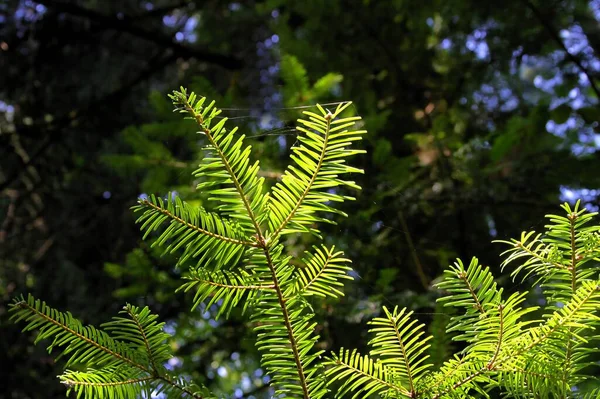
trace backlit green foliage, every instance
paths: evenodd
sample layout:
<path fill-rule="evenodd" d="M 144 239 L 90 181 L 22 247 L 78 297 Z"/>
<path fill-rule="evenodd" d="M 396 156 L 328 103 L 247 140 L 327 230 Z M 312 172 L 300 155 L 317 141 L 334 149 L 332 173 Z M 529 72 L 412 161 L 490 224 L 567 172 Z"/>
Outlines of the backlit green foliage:
<path fill-rule="evenodd" d="M 386 309 L 370 322 L 369 354 L 343 348 L 329 355 L 316 346 L 319 336 L 311 297 L 335 299 L 343 295 L 343 281 L 351 279 L 349 261 L 336 247 L 315 246 L 299 260 L 287 253 L 283 236 L 300 233 L 320 237 L 319 223 L 334 223 L 331 214 L 343 214 L 333 204 L 352 199 L 343 188 L 360 188 L 345 175 L 362 171 L 346 164 L 346 159 L 363 151 L 350 148 L 352 143 L 361 139 L 360 116 L 341 116 L 351 103 L 341 103 L 332 111 L 317 105 L 318 113 L 304 111 L 305 118 L 298 121 L 299 144 L 291 149 L 291 164 L 270 190 L 259 173 L 259 162 L 251 160 L 251 148 L 235 128 L 229 130 L 214 103 L 183 89 L 170 95 L 176 110 L 195 122 L 207 142 L 203 159 L 195 173 L 199 189 L 209 198 L 204 207 L 192 205 L 169 193 L 166 198 L 150 196 L 133 207 L 145 236 L 155 235 L 154 246 L 179 257 L 178 266 L 187 269 L 181 291 L 193 293 L 192 310 L 202 303 L 219 306 L 219 316 L 228 317 L 233 308 L 242 307 L 256 331 L 256 344 L 277 395 L 293 398 L 351 397 L 466 398 L 498 391 L 511 397 L 535 398 L 594 397 L 594 391 L 585 392 L 584 383 L 594 379 L 587 375 L 595 349 L 594 334 L 600 302 L 600 282 L 596 273 L 600 252 L 600 228 L 589 223 L 594 215 L 579 206 L 563 205 L 567 217 L 551 215 L 546 233 L 524 233 L 519 240 L 510 241 L 503 267 L 513 267 L 512 273 L 541 288 L 546 305 L 543 309 L 531 305 L 527 292 L 504 293 L 488 270 L 474 257 L 467 266 L 459 259 L 446 271 L 437 286 L 444 294 L 439 305 L 453 309 L 446 333 L 463 349 L 448 360 L 429 358 L 430 338 L 424 324 L 418 323 L 409 309 Z M 39 330 L 37 340 L 51 339 L 49 349 L 58 348 L 68 359 L 65 373 L 58 378 L 79 396 L 130 398 L 162 393 L 169 397 L 208 398 L 212 395 L 186 378 L 171 374 L 164 366 L 173 355 L 163 326 L 149 310 L 127 305 L 120 316 L 97 328 L 83 325 L 68 313 L 61 313 L 32 297 L 17 299 L 12 308 L 13 320 L 26 322 L 25 330 Z"/>
<path fill-rule="evenodd" d="M 372 323 L 382 327 L 370 330 L 376 334 L 371 343 L 370 357 L 345 350 L 329 358 L 331 381 L 343 380 L 341 394 L 352 391 L 357 398 L 367 393 L 380 393 L 388 397 L 396 395 L 413 398 L 470 397 L 478 393 L 484 396 L 497 389 L 510 397 L 537 398 L 595 397 L 593 393 L 582 393 L 581 384 L 596 379 L 588 375 L 596 349 L 595 328 L 600 320 L 597 315 L 600 304 L 600 283 L 597 272 L 600 246 L 599 226 L 589 225 L 594 213 L 588 213 L 577 204 L 573 209 L 567 204 L 562 205 L 568 216 L 548 215 L 550 222 L 545 233 L 523 233 L 521 239 L 503 243 L 511 245 L 503 267 L 514 266 L 513 276 L 525 271 L 535 286 L 541 285 L 546 305 L 537 318 L 531 315 L 538 307 L 526 304 L 527 292 L 504 293 L 494 281 L 492 274 L 473 257 L 467 268 L 460 259 L 445 272 L 442 281 L 436 285 L 446 294 L 439 301 L 448 307 L 456 308 L 461 312 L 452 317 L 447 329 L 455 341 L 463 341 L 466 348 L 435 370 L 422 373 L 429 366 L 422 354 L 430 337 L 424 337 L 421 329 L 405 310 L 390 312 L 384 308 L 386 318 L 377 318 Z"/>

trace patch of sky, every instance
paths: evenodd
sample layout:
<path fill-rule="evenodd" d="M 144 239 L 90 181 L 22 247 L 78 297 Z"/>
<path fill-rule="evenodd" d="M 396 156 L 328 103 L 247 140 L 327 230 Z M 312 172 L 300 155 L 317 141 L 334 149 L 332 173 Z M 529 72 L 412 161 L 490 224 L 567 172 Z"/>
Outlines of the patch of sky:
<path fill-rule="evenodd" d="M 177 323 L 173 321 L 167 321 L 163 327 L 163 331 L 172 336 L 175 335 L 177 326 Z"/>
<path fill-rule="evenodd" d="M 183 364 L 183 362 L 181 358 L 177 357 L 174 356 L 169 359 L 164 366 L 167 370 L 172 371 L 173 371 L 178 368 L 180 368 Z"/>
<path fill-rule="evenodd" d="M 163 18 L 163 24 L 168 27 L 171 28 L 175 27 L 178 20 L 178 17 L 174 15 L 165 15 Z"/>
<path fill-rule="evenodd" d="M 228 371 L 226 367 L 222 366 L 219 366 L 217 369 L 217 374 L 222 378 L 226 377 L 228 375 Z"/>
<path fill-rule="evenodd" d="M 560 35 L 565 45 L 569 50 L 570 54 L 581 55 L 583 54 L 588 55 L 593 55 L 593 51 L 589 45 L 588 39 L 583 30 L 578 24 L 573 24 L 569 28 L 560 30 Z"/>
<path fill-rule="evenodd" d="M 220 326 L 221 323 L 214 319 L 210 319 L 208 322 L 211 327 L 216 328 L 219 326 Z"/>
<path fill-rule="evenodd" d="M 372 232 L 376 232 L 380 230 L 383 226 L 385 224 L 381 221 L 376 221 L 372 226 L 371 228 Z"/>
<path fill-rule="evenodd" d="M 445 38 L 439 43 L 438 47 L 443 50 L 447 50 L 451 49 L 453 45 L 453 41 L 449 38 Z"/>
<path fill-rule="evenodd" d="M 480 88 L 473 93 L 473 100 L 474 102 L 471 107 L 473 110 L 477 110 L 481 108 L 491 112 L 499 109 L 503 112 L 507 112 L 512 111 L 518 107 L 520 102 L 511 89 L 503 76 L 498 75 L 489 83 L 482 84 Z M 466 99 L 462 102 L 465 104 L 468 102 Z"/>
<path fill-rule="evenodd" d="M 575 114 L 573 114 L 563 123 L 557 123 L 553 120 L 549 120 L 546 124 L 546 130 L 550 133 L 561 138 L 566 139 L 576 133 L 577 142 L 568 142 L 572 154 L 576 156 L 584 156 L 592 154 L 600 150 L 600 141 L 599 136 L 594 130 L 598 124 L 597 122 L 590 125 L 587 125 L 583 119 Z"/>
<path fill-rule="evenodd" d="M 241 384 L 241 388 L 245 391 L 249 390 L 253 385 L 253 384 L 252 380 L 249 377 L 247 373 L 243 373 L 242 376 Z"/>
<path fill-rule="evenodd" d="M 17 35 L 19 38 L 23 38 L 27 30 L 27 26 L 41 19 L 48 9 L 43 5 L 30 0 L 21 0 L 13 15 L 14 21 L 17 28 Z M 6 22 L 6 17 L 2 14 L 0 23 Z"/>
<path fill-rule="evenodd" d="M 497 230 L 495 221 L 491 215 L 487 213 L 486 217 L 486 221 L 488 226 L 488 230 L 491 237 L 496 237 L 497 235 Z"/>
<path fill-rule="evenodd" d="M 278 46 L 280 40 L 279 36 L 275 34 L 271 34 L 263 40 L 257 42 L 256 47 L 256 54 L 258 58 L 259 75 L 258 80 L 259 86 L 258 90 L 259 96 L 258 106 L 250 110 L 250 117 L 255 121 L 252 127 L 259 131 L 272 130 L 282 128 L 284 124 L 277 114 L 278 110 L 282 107 L 283 99 L 280 91 L 276 86 L 280 70 Z M 285 148 L 286 142 L 282 135 L 277 138 L 280 148 Z"/>
<path fill-rule="evenodd" d="M 465 46 L 468 50 L 474 53 L 476 57 L 480 60 L 485 60 L 489 59 L 490 53 L 489 47 L 485 39 L 487 33 L 485 29 L 476 29 L 474 32 L 467 36 Z"/>
<path fill-rule="evenodd" d="M 575 204 L 577 200 L 581 200 L 583 205 L 589 211 L 595 212 L 599 210 L 600 194 L 600 189 L 576 188 L 565 186 L 560 186 L 560 200 L 571 204 Z"/>
<path fill-rule="evenodd" d="M 175 28 L 179 26 L 183 23 L 183 27 L 175 33 L 175 40 L 178 42 L 183 42 L 192 43 L 196 42 L 197 38 L 196 29 L 200 23 L 200 19 L 199 15 L 183 16 L 176 14 L 172 14 L 163 16 L 163 24 L 170 28 Z"/>
<path fill-rule="evenodd" d="M 147 398 L 156 399 L 166 399 L 167 397 L 165 393 L 159 392 L 159 390 L 155 390 L 151 392 L 149 398 L 146 392 L 142 392 L 142 398 L 147 399 Z"/>
<path fill-rule="evenodd" d="M 14 110 L 15 112 L 14 106 L 11 105 L 6 103 L 7 102 L 0 101 L 0 112 L 4 114 L 5 119 L 10 123 L 14 120 Z"/>
<path fill-rule="evenodd" d="M 589 7 L 596 20 L 600 22 L 600 0 L 590 0 L 589 5 Z"/>

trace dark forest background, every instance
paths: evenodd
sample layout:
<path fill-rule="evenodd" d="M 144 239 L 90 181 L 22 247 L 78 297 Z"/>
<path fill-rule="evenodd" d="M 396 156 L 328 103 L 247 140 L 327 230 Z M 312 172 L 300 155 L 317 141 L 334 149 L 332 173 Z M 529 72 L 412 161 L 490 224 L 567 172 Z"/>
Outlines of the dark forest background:
<path fill-rule="evenodd" d="M 252 331 L 241 314 L 228 321 L 214 320 L 215 308 L 189 312 L 190 298 L 173 292 L 179 285 L 181 271 L 173 268 L 174 262 L 143 243 L 130 208 L 141 195 L 175 193 L 190 203 L 200 201 L 191 173 L 197 165 L 203 143 L 192 125 L 173 113 L 166 94 L 182 85 L 213 98 L 250 138 L 268 179 L 277 181 L 295 139 L 292 123 L 304 107 L 352 99 L 369 132 L 362 146 L 369 152 L 355 161 L 366 173 L 353 177 L 364 189 L 343 210 L 350 216 L 325 229 L 326 240 L 344 249 L 353 262 L 356 277 L 342 302 L 318 308 L 323 348 L 359 347 L 365 343 L 366 321 L 386 305 L 408 306 L 439 336 L 448 317 L 434 302 L 439 294 L 430 286 L 450 262 L 476 256 L 500 276 L 498 256 L 503 247 L 491 241 L 516 236 L 523 230 L 543 229 L 545 214 L 559 212 L 558 203 L 581 198 L 591 211 L 600 207 L 600 0 L 515 0 L 493 1 L 453 0 L 206 1 L 196 0 L 0 0 L 0 369 L 0 398 L 63 398 L 65 390 L 55 378 L 62 366 L 7 319 L 7 307 L 13 297 L 28 292 L 91 323 L 100 324 L 116 314 L 125 302 L 150 306 L 166 323 L 178 355 L 169 366 L 205 383 L 223 397 L 268 398 L 268 378 L 259 367 Z M 287 247 L 296 254 L 312 243 L 308 237 L 290 240 Z M 443 360 L 453 347 L 440 339 L 433 360 Z M 509 292 L 519 288 L 505 276 L 498 278 Z"/>

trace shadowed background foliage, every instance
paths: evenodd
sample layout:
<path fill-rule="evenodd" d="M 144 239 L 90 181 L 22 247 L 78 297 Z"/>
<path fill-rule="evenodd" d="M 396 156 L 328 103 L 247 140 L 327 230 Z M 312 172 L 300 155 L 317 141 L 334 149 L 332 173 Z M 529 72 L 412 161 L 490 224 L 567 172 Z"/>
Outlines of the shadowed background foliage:
<path fill-rule="evenodd" d="M 363 188 L 355 202 L 343 204 L 349 217 L 325 229 L 326 240 L 344 249 L 354 262 L 355 278 L 342 302 L 320 309 L 322 346 L 333 349 L 365 342 L 365 320 L 379 312 L 381 304 L 413 308 L 435 333 L 447 317 L 433 304 L 437 294 L 430 285 L 454 258 L 476 256 L 497 271 L 499 247 L 490 241 L 514 236 L 524 229 L 542 229 L 545 213 L 555 212 L 559 201 L 581 197 L 590 209 L 598 210 L 600 191 L 600 105 L 600 4 L 597 0 L 476 2 L 468 0 L 396 1 L 188 1 L 0 0 L 0 305 L 0 365 L 1 398 L 63 398 L 65 389 L 55 380 L 59 368 L 48 354 L 6 321 L 6 305 L 17 295 L 27 291 L 96 325 L 115 314 L 124 302 L 149 306 L 166 321 L 178 354 L 172 366 L 230 397 L 268 397 L 267 378 L 259 367 L 252 334 L 242 316 L 225 322 L 214 319 L 215 308 L 188 313 L 190 299 L 173 291 L 181 282 L 173 260 L 142 243 L 129 208 L 140 195 L 175 193 L 190 203 L 203 201 L 191 177 L 203 144 L 193 125 L 173 114 L 166 93 L 182 85 L 218 101 L 227 116 L 245 129 L 272 184 L 279 177 L 295 139 L 291 124 L 304 107 L 350 99 L 370 130 L 362 145 L 369 152 L 356 161 L 366 174 L 353 177 Z M 289 238 L 288 247 L 300 254 L 312 240 Z M 433 355 L 442 359 L 448 352 L 446 342 L 439 340 Z"/>

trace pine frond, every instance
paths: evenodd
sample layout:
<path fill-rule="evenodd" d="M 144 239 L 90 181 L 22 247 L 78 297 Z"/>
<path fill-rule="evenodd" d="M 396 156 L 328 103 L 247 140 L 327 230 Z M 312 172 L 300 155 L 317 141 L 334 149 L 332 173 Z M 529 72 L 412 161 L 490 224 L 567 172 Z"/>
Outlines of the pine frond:
<path fill-rule="evenodd" d="M 48 347 L 49 352 L 56 348 L 62 349 L 62 356 L 68 356 L 66 367 L 75 366 L 80 370 L 68 370 L 58 378 L 71 390 L 79 396 L 103 398 L 137 397 L 142 393 L 147 393 L 168 392 L 170 398 L 187 398 L 200 399 L 207 398 L 206 390 L 168 373 L 162 364 L 172 357 L 169 347 L 165 341 L 168 335 L 162 331 L 163 323 L 158 323 L 156 317 L 148 309 L 127 305 L 121 313 L 129 317 L 115 317 L 112 322 L 103 324 L 104 330 L 84 325 L 69 313 L 60 312 L 30 295 L 26 298 L 17 299 L 10 309 L 12 322 L 26 322 L 24 331 L 37 330 L 36 342 L 48 339 L 53 341 Z"/>
<path fill-rule="evenodd" d="M 166 200 L 152 195 L 147 199 L 141 200 L 138 205 L 132 208 L 137 212 L 142 212 L 136 222 L 141 224 L 141 230 L 145 231 L 144 239 L 151 233 L 159 229 L 167 222 L 167 226 L 151 246 L 164 246 L 164 253 L 173 253 L 183 248 L 178 264 L 182 264 L 192 258 L 197 259 L 197 266 L 205 266 L 217 269 L 235 266 L 239 261 L 245 249 L 257 244 L 246 239 L 243 231 L 237 224 L 223 219 L 214 213 L 208 212 L 203 207 L 194 207 L 184 202 L 178 197 L 172 198 L 170 192 Z"/>
<path fill-rule="evenodd" d="M 432 399 L 449 398 L 472 398 L 471 391 L 476 391 L 482 394 L 483 398 L 489 396 L 482 390 L 481 386 L 489 383 L 489 379 L 485 373 L 485 362 L 469 359 L 465 356 L 460 357 L 456 355 L 444 363 L 437 372 L 431 373 L 423 377 L 420 381 L 417 388 L 420 397 Z"/>
<path fill-rule="evenodd" d="M 311 226 L 317 222 L 334 223 L 317 214 L 323 212 L 345 214 L 329 205 L 332 202 L 340 202 L 354 198 L 335 193 L 338 187 L 345 186 L 360 189 L 354 182 L 343 180 L 338 176 L 348 173 L 363 173 L 363 171 L 345 164 L 345 158 L 365 151 L 348 148 L 352 143 L 359 140 L 366 130 L 352 130 L 360 117 L 336 119 L 351 103 L 339 104 L 333 114 L 317 105 L 320 114 L 304 111 L 308 119 L 299 119 L 297 129 L 307 135 L 298 137 L 300 144 L 292 148 L 291 158 L 294 164 L 289 166 L 282 178 L 273 188 L 268 204 L 269 210 L 269 228 L 272 240 L 280 235 L 298 232 L 306 232 L 319 233 Z"/>
<path fill-rule="evenodd" d="M 497 241 L 512 246 L 502 255 L 508 255 L 502 264 L 503 269 L 510 264 L 517 263 L 511 273 L 514 279 L 521 273 L 523 280 L 533 275 L 536 279 L 535 284 L 541 284 L 548 301 L 552 306 L 569 300 L 570 294 L 578 288 L 582 281 L 594 279 L 596 275 L 596 268 L 600 251 L 600 226 L 587 226 L 597 213 L 588 213 L 585 208 L 580 208 L 580 200 L 572 209 L 567 202 L 561 206 L 566 213 L 566 217 L 557 215 L 546 215 L 550 222 L 546 227 L 547 231 L 546 235 L 538 234 L 534 232 L 522 233 L 520 240 L 502 241 Z"/>
<path fill-rule="evenodd" d="M 236 220 L 248 236 L 260 231 L 260 225 L 266 216 L 264 210 L 268 197 L 263 194 L 263 186 L 264 178 L 258 176 L 259 162 L 250 163 L 251 146 L 244 146 L 245 135 L 236 137 L 237 126 L 230 131 L 225 128 L 227 118 L 218 117 L 221 111 L 214 106 L 214 101 L 205 106 L 205 97 L 198 98 L 193 92 L 188 95 L 186 89 L 182 88 L 179 92 L 175 90 L 171 96 L 176 111 L 186 114 L 197 123 L 200 129 L 199 133 L 205 135 L 209 143 L 204 150 L 206 154 L 202 160 L 198 169 L 194 172 L 194 176 L 205 179 L 196 187 L 212 196 L 208 199 L 216 202 L 219 213 Z"/>
<path fill-rule="evenodd" d="M 416 393 L 415 386 L 421 375 L 432 366 L 428 363 L 424 363 L 429 356 L 425 354 L 429 346 L 428 342 L 432 336 L 424 337 L 424 324 L 418 324 L 417 320 L 411 319 L 413 312 L 407 312 L 405 308 L 400 310 L 396 306 L 391 313 L 387 308 L 383 307 L 385 317 L 378 317 L 368 323 L 373 326 L 368 332 L 376 334 L 369 344 L 373 349 L 370 354 L 379 358 L 382 363 L 392 369 L 399 383 L 406 387 L 413 397 Z"/>
<path fill-rule="evenodd" d="M 582 340 L 584 343 L 586 339 L 572 332 L 579 328 L 586 329 L 593 328 L 588 322 L 600 319 L 594 314 L 600 307 L 600 282 L 584 282 L 582 287 L 574 295 L 572 301 L 566 304 L 563 308 L 558 310 L 544 323 L 537 327 L 528 328 L 520 334 L 514 334 L 503 350 L 493 357 L 494 363 L 481 360 L 476 352 L 470 352 L 466 357 L 467 361 L 462 363 L 470 371 L 462 373 L 461 377 L 449 379 L 451 385 L 436 394 L 431 398 L 437 399 L 454 390 L 466 386 L 477 380 L 491 384 L 508 384 L 504 388 L 514 393 L 519 392 L 530 398 L 527 386 L 517 385 L 519 381 L 527 381 L 531 384 L 538 385 L 542 384 L 545 375 L 553 375 L 556 379 L 556 374 L 548 370 L 558 364 L 554 361 L 558 358 L 564 358 L 565 344 L 570 339 Z M 502 379 L 490 380 L 490 373 L 503 373 Z M 534 364 L 538 364 L 534 369 L 529 367 Z"/>
<path fill-rule="evenodd" d="M 377 395 L 388 398 L 405 397 L 412 397 L 411 392 L 398 383 L 398 377 L 392 368 L 385 365 L 383 362 L 374 360 L 367 355 L 361 355 L 355 350 L 350 351 L 342 348 L 338 354 L 334 354 L 326 360 L 326 364 L 331 366 L 325 373 L 329 379 L 328 386 L 339 380 L 343 383 L 336 393 L 336 398 L 343 398 L 348 394 L 352 394 L 352 399 L 359 397 L 363 398 L 378 394 Z"/>
<path fill-rule="evenodd" d="M 536 351 L 552 350 L 555 355 L 560 354 L 564 358 L 564 353 L 567 348 L 565 344 L 571 340 L 586 343 L 585 331 L 594 330 L 600 319 L 596 314 L 600 308 L 600 281 L 583 281 L 581 287 L 573 294 L 572 299 L 561 308 L 556 309 L 546 322 L 538 327 L 528 329 L 526 333 L 516 338 L 513 345 L 516 349 L 506 356 L 513 357 L 520 354 L 534 356 Z"/>
<path fill-rule="evenodd" d="M 598 399 L 600 396 L 600 387 L 596 389 L 590 390 L 589 392 L 579 393 L 575 393 L 574 397 L 578 399 Z"/>
<path fill-rule="evenodd" d="M 239 304 L 243 302 L 243 310 L 246 311 L 248 307 L 252 305 L 255 297 L 264 291 L 274 291 L 274 284 L 270 281 L 262 281 L 255 275 L 244 270 L 240 270 L 232 272 L 224 270 L 213 271 L 209 271 L 205 269 L 199 268 L 191 271 L 190 275 L 185 277 L 188 281 L 178 289 L 186 292 L 193 289 L 197 290 L 193 300 L 192 310 L 208 299 L 207 308 L 216 303 L 220 305 L 216 317 L 217 318 L 223 315 L 228 316 L 231 310 Z"/>
<path fill-rule="evenodd" d="M 143 396 L 147 397 L 151 397 L 152 393 L 152 383 L 154 378 L 136 367 L 124 367 L 106 367 L 99 370 L 90 368 L 85 371 L 67 371 L 63 374 L 59 376 L 60 381 L 68 388 L 67 395 L 73 391 L 78 397 L 95 398 L 135 398 Z"/>
<path fill-rule="evenodd" d="M 545 244 L 542 238 L 542 234 L 537 234 L 533 231 L 529 232 L 523 232 L 519 240 L 504 241 L 498 240 L 497 242 L 506 244 L 512 246 L 501 255 L 509 255 L 502 263 L 503 269 L 513 262 L 523 259 L 524 261 L 516 266 L 511 272 L 511 275 L 515 280 L 518 275 L 522 274 L 521 280 L 523 281 L 533 275 L 539 279 L 551 273 L 567 270 L 568 264 L 564 264 L 564 259 L 562 255 L 552 247 Z"/>
<path fill-rule="evenodd" d="M 281 256 L 283 245 L 278 245 L 273 248 L 268 257 L 257 254 L 253 257 L 253 271 L 260 273 L 269 269 L 269 259 L 280 259 L 270 264 L 275 275 L 272 278 L 276 285 L 273 291 L 263 291 L 257 300 L 251 320 L 256 323 L 257 346 L 262 356 L 261 362 L 272 378 L 277 390 L 275 394 L 293 398 L 322 398 L 327 391 L 321 368 L 316 361 L 324 351 L 315 351 L 314 346 L 319 337 L 315 333 L 316 324 L 313 311 L 303 296 L 290 287 L 294 282 L 293 274 L 298 269 L 288 264 L 290 258 Z"/>
<path fill-rule="evenodd" d="M 508 397 L 521 398 L 538 397 L 542 398 L 561 397 L 566 397 L 572 388 L 563 384 L 563 380 L 559 377 L 562 373 L 560 362 L 544 353 L 540 353 L 534 361 L 530 357 L 506 364 L 498 368 L 492 381 L 488 385 L 500 387 L 506 393 Z"/>
<path fill-rule="evenodd" d="M 343 257 L 343 251 L 335 251 L 335 246 L 329 249 L 324 246 L 321 247 L 313 246 L 314 253 L 306 252 L 306 255 L 302 262 L 305 266 L 297 269 L 296 274 L 297 274 L 296 283 L 290 286 L 298 295 L 328 297 L 337 298 L 343 296 L 342 288 L 344 283 L 340 280 L 350 280 L 353 278 L 347 273 L 352 269 L 346 265 L 352 261 Z M 291 293 L 286 293 L 286 295 L 291 295 Z"/>
<path fill-rule="evenodd" d="M 69 312 L 63 313 L 48 306 L 45 302 L 37 300 L 30 294 L 27 299 L 21 298 L 15 301 L 11 309 L 12 315 L 11 320 L 16 323 L 23 321 L 27 324 L 22 331 L 39 331 L 34 343 L 47 339 L 53 339 L 47 350 L 51 351 L 56 347 L 64 347 L 61 355 L 69 357 L 66 363 L 66 368 L 75 364 L 86 364 L 90 367 L 98 366 L 111 367 L 125 364 L 133 366 L 139 365 L 141 360 L 140 355 L 137 351 L 132 351 L 129 346 L 112 338 L 109 334 L 92 326 L 83 326 L 80 321 L 72 316 Z"/>
<path fill-rule="evenodd" d="M 128 317 L 114 317 L 112 321 L 102 324 L 101 327 L 111 334 L 112 338 L 142 349 L 146 354 L 149 363 L 153 372 L 160 372 L 163 368 L 162 364 L 171 358 L 172 354 L 169 346 L 165 344 L 170 335 L 163 331 L 164 323 L 157 322 L 158 316 L 151 313 L 148 307 L 141 308 L 128 304 L 124 308 L 120 313 Z"/>
<path fill-rule="evenodd" d="M 521 306 L 525 299 L 527 293 L 517 293 L 511 295 L 506 301 L 502 301 L 498 304 L 490 303 L 485 304 L 486 312 L 486 317 L 481 319 L 472 327 L 477 333 L 473 342 L 468 348 L 469 356 L 481 360 L 486 361 L 486 367 L 490 370 L 495 370 L 497 366 L 497 361 L 510 352 L 511 344 L 514 340 L 519 339 L 524 332 L 527 326 L 536 322 L 523 320 L 525 315 L 536 310 L 536 307 L 528 307 L 526 308 Z"/>
<path fill-rule="evenodd" d="M 435 286 L 448 294 L 437 301 L 445 305 L 465 309 L 465 313 L 453 316 L 447 328 L 448 333 L 457 331 L 458 335 L 454 336 L 453 340 L 472 342 L 478 333 L 472 327 L 480 320 L 488 317 L 487 312 L 490 307 L 498 306 L 501 301 L 501 289 L 498 288 L 488 267 L 484 268 L 478 263 L 478 259 L 474 257 L 467 268 L 465 269 L 463 262 L 459 259 L 444 272 L 443 280 Z"/>

